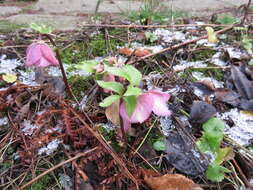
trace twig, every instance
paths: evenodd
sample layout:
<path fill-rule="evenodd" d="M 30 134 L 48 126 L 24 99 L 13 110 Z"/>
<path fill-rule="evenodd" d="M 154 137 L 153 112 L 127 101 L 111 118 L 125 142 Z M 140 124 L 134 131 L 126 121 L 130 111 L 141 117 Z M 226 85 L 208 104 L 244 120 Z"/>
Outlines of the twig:
<path fill-rule="evenodd" d="M 217 24 L 186 24 L 170 25 L 137 25 L 133 24 L 127 25 L 121 25 L 105 24 L 84 24 L 86 25 L 82 25 L 82 27 L 94 27 L 111 28 L 166 28 L 183 27 L 204 27 L 208 26 L 213 27 L 222 27 L 227 26 L 229 25 Z"/>
<path fill-rule="evenodd" d="M 62 74 L 63 80 L 66 87 L 67 91 L 69 95 L 70 96 L 75 99 L 75 102 L 76 100 L 78 104 L 78 102 L 75 97 L 68 83 L 67 77 L 65 72 L 63 64 L 61 58 L 60 54 L 59 49 L 58 49 L 56 44 L 52 38 L 49 34 L 42 34 L 49 39 L 49 40 L 53 45 L 53 47 L 54 45 L 56 49 L 55 50 L 57 58 L 59 62 L 60 69 Z"/>
<path fill-rule="evenodd" d="M 105 139 L 89 126 L 80 115 L 75 112 L 72 108 L 69 108 L 70 110 L 80 121 L 89 131 L 103 146 L 110 154 L 113 158 L 119 165 L 130 179 L 134 182 L 136 186 L 136 190 L 139 190 L 138 183 L 134 176 L 132 175 L 126 166 L 124 161 L 119 158 L 119 157 L 112 149 L 108 144 Z M 64 102 L 63 103 L 64 105 Z"/>
<path fill-rule="evenodd" d="M 240 24 L 243 25 L 244 24 L 247 17 L 248 16 L 249 8 L 251 4 L 251 0 L 248 0 L 248 3 L 245 9 L 245 10 L 244 16 Z"/>
<path fill-rule="evenodd" d="M 88 154 L 89 153 L 90 153 L 96 150 L 98 148 L 96 147 L 94 148 L 89 150 L 85 152 L 77 154 L 77 155 L 65 161 L 58 164 L 51 168 L 34 178 L 30 181 L 24 185 L 20 188 L 18 189 L 21 190 L 22 190 L 26 188 L 36 181 L 49 173 L 62 166 L 79 158 Z"/>
<path fill-rule="evenodd" d="M 178 44 L 175 45 L 161 50 L 161 51 L 154 53 L 141 57 L 138 59 L 134 61 L 127 63 L 129 64 L 133 64 L 137 62 L 141 61 L 150 57 L 152 57 L 165 52 L 180 48 L 181 47 L 186 46 L 186 45 L 194 43 L 200 40 L 208 38 L 208 36 L 207 35 L 191 40 Z M 233 28 L 234 26 L 235 25 L 230 25 L 226 27 L 225 28 L 220 30 L 214 33 L 219 34 L 220 34 L 225 32 Z"/>

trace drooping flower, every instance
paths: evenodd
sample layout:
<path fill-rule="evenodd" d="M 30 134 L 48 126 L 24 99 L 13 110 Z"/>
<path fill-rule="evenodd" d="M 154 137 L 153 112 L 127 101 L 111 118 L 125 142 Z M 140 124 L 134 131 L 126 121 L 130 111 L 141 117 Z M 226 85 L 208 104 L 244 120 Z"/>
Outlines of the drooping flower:
<path fill-rule="evenodd" d="M 120 115 L 122 118 L 125 132 L 126 131 L 127 131 L 131 125 L 131 123 L 142 123 L 146 120 L 148 119 L 152 112 L 153 111 L 156 115 L 161 116 L 167 116 L 171 115 L 171 111 L 168 109 L 167 104 L 168 99 L 169 100 L 170 96 L 169 94 L 156 90 L 151 90 L 149 91 L 144 93 L 137 97 L 137 104 L 135 109 L 130 118 L 128 114 L 127 114 L 124 101 L 120 106 Z"/>
<path fill-rule="evenodd" d="M 26 66 L 45 67 L 53 65 L 59 65 L 59 63 L 55 56 L 54 52 L 52 50 L 47 44 L 42 42 L 37 42 L 39 43 L 32 43 L 32 44 L 28 46 L 26 53 Z"/>

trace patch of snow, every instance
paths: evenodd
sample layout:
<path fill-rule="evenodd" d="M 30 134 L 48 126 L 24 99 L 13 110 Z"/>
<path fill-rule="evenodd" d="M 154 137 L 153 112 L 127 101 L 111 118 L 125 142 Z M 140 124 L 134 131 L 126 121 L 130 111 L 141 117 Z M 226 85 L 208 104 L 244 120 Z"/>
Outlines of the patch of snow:
<path fill-rule="evenodd" d="M 228 47 L 226 48 L 225 49 L 227 53 L 228 53 L 230 58 L 233 59 L 237 59 L 241 60 L 242 58 L 247 57 L 247 53 L 242 51 L 242 50 L 234 48 L 235 47 Z"/>
<path fill-rule="evenodd" d="M 16 59 L 6 59 L 7 57 L 6 55 L 2 55 L 1 57 L 0 55 L 0 73 L 11 73 L 15 72 L 15 69 L 19 66 L 23 64 L 18 60 Z"/>
<path fill-rule="evenodd" d="M 8 117 L 2 117 L 4 118 L 0 118 L 0 126 L 3 126 L 8 124 Z"/>
<path fill-rule="evenodd" d="M 191 62 L 185 61 L 184 60 L 182 61 L 177 65 L 173 66 L 173 68 L 175 72 L 184 70 L 191 67 L 196 68 L 203 68 L 207 67 L 207 64 L 206 64 L 202 61 Z"/>
<path fill-rule="evenodd" d="M 234 122 L 234 125 L 230 128 L 227 126 L 225 130 L 225 134 L 226 134 L 233 140 L 242 146 L 247 146 L 251 144 L 252 144 L 253 136 L 253 116 L 248 113 L 244 111 L 240 111 L 236 108 L 234 108 L 229 111 L 218 115 L 221 119 L 226 120 L 230 119 L 231 120 Z"/>
<path fill-rule="evenodd" d="M 84 110 L 86 108 L 88 101 L 88 97 L 86 94 L 82 99 L 79 104 L 82 110 Z"/>
<path fill-rule="evenodd" d="M 68 69 L 71 69 L 69 68 L 73 66 L 67 64 L 63 64 L 63 66 L 68 77 L 69 76 L 75 76 L 73 75 L 86 76 L 84 77 L 90 76 L 90 73 L 87 72 L 83 70 L 75 69 L 72 71 L 68 71 Z M 62 75 L 61 71 L 59 67 L 49 67 L 48 70 L 47 69 L 49 75 L 57 77 L 61 77 Z"/>
<path fill-rule="evenodd" d="M 175 129 L 175 125 L 174 125 L 172 120 L 170 116 L 166 116 L 164 117 L 160 117 L 160 125 L 162 132 L 164 135 L 164 136 L 168 136 L 170 132 L 174 129 Z"/>
<path fill-rule="evenodd" d="M 33 70 L 29 70 L 23 71 L 24 70 L 19 70 L 20 76 L 18 78 L 22 83 L 27 85 L 34 86 L 38 86 L 40 85 L 36 82 L 35 81 L 35 72 Z"/>
<path fill-rule="evenodd" d="M 116 126 L 111 122 L 106 122 L 108 123 L 103 123 L 97 124 L 106 130 L 108 132 L 109 132 L 116 129 L 118 127 Z"/>
<path fill-rule="evenodd" d="M 148 73 L 150 74 L 144 77 L 143 76 L 143 80 L 145 80 L 147 87 L 148 90 L 150 90 L 154 88 L 154 85 L 153 80 L 160 79 L 162 78 L 162 75 L 160 73 L 154 72 L 150 72 L 152 73 Z"/>
<path fill-rule="evenodd" d="M 225 66 L 228 64 L 226 62 L 221 59 L 222 52 L 221 54 L 221 52 L 217 52 L 212 56 L 211 61 L 211 63 L 218 66 Z"/>
<path fill-rule="evenodd" d="M 198 80 L 199 81 L 208 81 L 212 84 L 213 84 L 215 88 L 224 88 L 224 82 L 222 82 L 210 77 L 205 77 L 203 73 L 202 72 L 198 72 L 196 71 L 197 72 L 192 72 L 192 76 Z"/>
<path fill-rule="evenodd" d="M 157 36 L 161 38 L 164 42 L 169 43 L 170 43 L 176 40 L 177 41 L 182 41 L 186 40 L 186 37 L 184 33 L 178 31 L 172 32 L 168 30 L 164 29 L 159 29 L 159 28 L 155 30 L 154 33 Z"/>
<path fill-rule="evenodd" d="M 39 126 L 32 124 L 30 120 L 24 120 L 22 124 L 23 128 L 22 127 L 22 131 L 25 135 L 29 135 L 29 136 L 33 134 L 34 130 L 38 129 L 39 127 Z"/>
<path fill-rule="evenodd" d="M 53 152 L 57 150 L 58 146 L 62 143 L 62 140 L 56 139 L 50 142 L 45 146 L 39 149 L 38 151 L 38 155 L 40 155 L 44 154 L 49 155 L 53 153 Z"/>
<path fill-rule="evenodd" d="M 60 174 L 59 181 L 59 182 L 61 186 L 64 190 L 72 190 L 73 188 L 73 182 L 71 178 L 67 175 L 63 174 Z"/>

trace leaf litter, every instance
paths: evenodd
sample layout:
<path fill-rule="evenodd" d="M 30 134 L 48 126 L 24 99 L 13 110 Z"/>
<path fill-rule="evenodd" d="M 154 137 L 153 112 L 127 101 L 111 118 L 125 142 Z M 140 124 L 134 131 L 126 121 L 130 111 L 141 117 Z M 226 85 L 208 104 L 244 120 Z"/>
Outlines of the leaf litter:
<path fill-rule="evenodd" d="M 11 189 L 11 183 L 21 171 L 34 172 L 37 165 L 44 164 L 39 158 L 44 157 L 48 163 L 58 164 L 62 159 L 66 160 L 88 150 L 94 151 L 71 162 L 60 169 L 55 170 L 61 188 L 68 189 L 87 187 L 95 189 L 150 189 L 154 190 L 177 189 L 208 189 L 209 185 L 223 189 L 230 181 L 233 189 L 251 188 L 250 183 L 253 178 L 251 172 L 239 171 L 243 165 L 253 163 L 253 155 L 247 148 L 252 146 L 253 140 L 253 118 L 252 114 L 253 108 L 252 78 L 249 73 L 250 68 L 247 64 L 251 56 L 240 46 L 236 46 L 232 42 L 220 39 L 211 43 L 206 39 L 197 40 L 195 44 L 180 45 L 169 52 L 160 52 L 165 48 L 196 39 L 206 34 L 205 28 L 197 26 L 191 27 L 187 26 L 171 30 L 160 28 L 146 30 L 157 37 L 152 40 L 144 39 L 137 41 L 133 38 L 124 45 L 120 45 L 113 55 L 109 53 L 103 57 L 92 56 L 88 58 L 103 63 L 111 58 L 120 65 L 133 61 L 137 61 L 136 67 L 142 71 L 144 76 L 141 85 L 145 90 L 158 89 L 171 95 L 168 105 L 169 109 L 173 111 L 173 116 L 159 117 L 154 115 L 143 124 L 134 124 L 128 135 L 128 144 L 126 145 L 119 134 L 120 119 L 113 112 L 118 106 L 112 107 L 106 111 L 98 107 L 98 103 L 103 95 L 99 88 L 94 87 L 93 81 L 89 84 L 92 89 L 88 92 L 83 91 L 84 96 L 80 98 L 80 107 L 65 94 L 65 86 L 61 79 L 61 73 L 59 68 L 53 67 L 42 71 L 23 68 L 24 63 L 17 58 L 9 59 L 6 52 L 0 58 L 0 74 L 15 73 L 18 81 L 12 84 L 2 83 L 1 77 L 0 106 L 1 114 L 0 125 L 1 145 L 3 163 L 7 163 L 10 158 L 8 147 L 11 146 L 18 158 L 14 160 L 12 168 L 0 163 L 0 169 L 5 168 L 4 174 L 0 174 L 1 181 L 0 186 L 7 183 L 7 189 Z M 214 117 L 222 119 L 225 124 L 224 134 L 229 140 L 223 137 L 219 151 L 228 146 L 233 149 L 236 156 L 229 158 L 229 162 L 222 159 L 222 166 L 211 164 L 216 160 L 219 150 L 213 154 L 203 152 L 196 146 L 196 142 L 205 137 L 206 131 L 202 131 L 200 127 Z M 92 74 L 73 68 L 74 65 L 64 64 L 68 77 L 82 77 L 89 78 Z M 199 52 L 193 50 L 196 48 L 210 48 L 216 52 L 201 60 L 194 59 Z M 226 179 L 218 184 L 206 180 L 216 178 L 223 179 L 225 175 Z M 157 56 L 138 61 L 138 57 L 151 56 L 154 52 Z M 90 37 L 100 35 L 92 27 Z M 152 146 L 155 142 L 166 149 L 156 149 Z M 220 71 L 225 72 L 223 79 L 217 77 Z M 23 185 L 31 181 L 31 177 L 27 176 Z M 75 34 L 77 38 L 83 35 L 78 30 Z M 238 35 L 233 31 L 229 31 L 227 35 Z M 237 161 L 237 155 L 243 158 Z M 136 30 L 131 33 L 144 32 Z M 151 167 L 152 173 L 146 169 Z M 235 172 L 234 167 L 239 174 L 229 172 Z M 193 49 L 189 54 L 188 49 Z M 218 135 L 217 129 L 213 129 Z M 11 142 L 14 137 L 15 143 Z M 3 176 L 8 174 L 9 178 Z"/>

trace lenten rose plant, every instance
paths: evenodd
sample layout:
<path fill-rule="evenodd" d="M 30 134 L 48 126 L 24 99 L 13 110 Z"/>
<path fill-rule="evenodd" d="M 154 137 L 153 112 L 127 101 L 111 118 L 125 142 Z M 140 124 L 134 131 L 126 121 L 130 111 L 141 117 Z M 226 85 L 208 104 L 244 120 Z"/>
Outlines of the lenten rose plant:
<path fill-rule="evenodd" d="M 142 75 L 134 66 L 130 65 L 125 65 L 121 66 L 108 64 L 105 63 L 102 67 L 100 62 L 89 61 L 87 62 L 83 62 L 79 68 L 81 68 L 89 72 L 94 73 L 98 85 L 104 89 L 104 91 L 111 95 L 107 97 L 99 104 L 102 107 L 108 107 L 114 104 L 119 104 L 113 107 L 119 107 L 119 109 L 113 111 L 118 112 L 123 122 L 122 131 L 127 132 L 131 126 L 132 123 L 142 123 L 146 121 L 150 116 L 152 112 L 159 116 L 167 116 L 171 115 L 171 111 L 167 108 L 167 102 L 170 97 L 170 95 L 159 90 L 152 90 L 145 92 L 139 88 L 140 83 L 142 79 Z M 99 69 L 103 67 L 103 70 Z"/>

